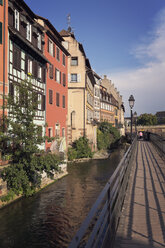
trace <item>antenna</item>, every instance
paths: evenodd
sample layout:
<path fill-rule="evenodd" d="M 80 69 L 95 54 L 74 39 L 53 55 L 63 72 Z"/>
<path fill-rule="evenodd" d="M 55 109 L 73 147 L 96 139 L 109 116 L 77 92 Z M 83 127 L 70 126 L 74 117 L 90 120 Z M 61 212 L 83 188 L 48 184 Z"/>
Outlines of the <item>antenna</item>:
<path fill-rule="evenodd" d="M 67 16 L 67 19 L 68 31 L 71 32 L 71 15 L 69 13 Z"/>

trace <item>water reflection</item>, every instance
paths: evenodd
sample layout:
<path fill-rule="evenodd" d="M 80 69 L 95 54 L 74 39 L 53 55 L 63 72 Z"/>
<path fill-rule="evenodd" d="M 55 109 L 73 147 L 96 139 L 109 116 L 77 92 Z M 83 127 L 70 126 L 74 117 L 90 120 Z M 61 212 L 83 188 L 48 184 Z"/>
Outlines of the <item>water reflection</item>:
<path fill-rule="evenodd" d="M 123 150 L 118 150 L 111 154 L 110 159 L 104 160 L 93 160 L 83 163 L 69 165 L 68 168 L 69 175 L 46 188 L 31 198 L 26 199 L 22 199 L 11 205 L 1 210 L 0 211 L 0 248 L 6 248 L 14 247 L 17 248 L 30 248 L 37 247 L 41 248 L 54 247 L 60 248 L 67 247 L 72 238 L 92 206 L 100 192 L 117 166 L 124 152 Z"/>

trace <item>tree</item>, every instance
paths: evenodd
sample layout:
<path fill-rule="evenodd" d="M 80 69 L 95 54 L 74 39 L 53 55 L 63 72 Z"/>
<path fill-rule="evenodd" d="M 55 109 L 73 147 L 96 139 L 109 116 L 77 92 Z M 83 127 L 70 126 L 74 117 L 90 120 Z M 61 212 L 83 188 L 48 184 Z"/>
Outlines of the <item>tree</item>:
<path fill-rule="evenodd" d="M 41 183 L 41 174 L 44 170 L 50 178 L 53 170 L 58 170 L 59 159 L 54 155 L 51 154 L 46 156 L 36 156 L 40 151 L 38 145 L 40 145 L 45 141 L 45 137 L 42 137 L 41 130 L 34 122 L 35 117 L 38 104 L 38 98 L 37 94 L 33 89 L 31 81 L 24 80 L 18 85 L 14 85 L 14 90 L 11 86 L 11 93 L 9 97 L 7 97 L 7 103 L 8 115 L 5 119 L 6 132 L 1 135 L 1 141 L 6 144 L 2 148 L 4 154 L 12 154 L 12 160 L 11 165 L 3 170 L 1 174 L 3 179 L 7 182 L 8 189 L 12 190 L 8 193 L 12 196 L 11 191 L 17 194 L 31 195 L 35 190 Z"/>
<path fill-rule="evenodd" d="M 142 114 L 138 117 L 137 121 L 137 125 L 140 125 L 145 126 L 145 125 L 147 126 L 152 125 L 156 125 L 157 123 L 157 119 L 155 115 L 151 114 L 148 114 L 144 113 L 146 114 Z"/>
<path fill-rule="evenodd" d="M 107 122 L 101 122 L 98 127 L 97 134 L 97 146 L 99 150 L 104 149 L 109 149 L 112 143 L 114 143 L 120 138 L 120 134 L 118 130 L 116 129 L 118 128 L 113 127 L 112 124 L 111 124 Z"/>

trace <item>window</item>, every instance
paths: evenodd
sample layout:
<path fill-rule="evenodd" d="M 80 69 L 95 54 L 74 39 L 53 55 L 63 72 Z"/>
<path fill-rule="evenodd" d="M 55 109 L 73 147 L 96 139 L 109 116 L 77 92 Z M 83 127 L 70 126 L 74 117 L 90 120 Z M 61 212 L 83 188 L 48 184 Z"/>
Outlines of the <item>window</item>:
<path fill-rule="evenodd" d="M 71 57 L 71 65 L 73 66 L 77 66 L 78 64 L 78 57 Z"/>
<path fill-rule="evenodd" d="M 41 35 L 42 34 L 38 33 L 37 41 L 37 45 L 38 49 L 42 50 L 41 49 Z"/>
<path fill-rule="evenodd" d="M 48 39 L 48 52 L 53 56 L 55 56 L 55 49 L 54 44 L 52 40 Z"/>
<path fill-rule="evenodd" d="M 59 62 L 60 58 L 60 50 L 57 46 L 56 48 L 56 58 Z"/>
<path fill-rule="evenodd" d="M 66 75 L 67 74 L 63 73 L 63 85 L 65 88 L 66 84 Z"/>
<path fill-rule="evenodd" d="M 21 70 L 21 51 L 15 44 L 13 47 L 13 67 L 18 70 Z"/>
<path fill-rule="evenodd" d="M 65 128 L 62 128 L 62 137 L 65 137 Z"/>
<path fill-rule="evenodd" d="M 31 42 L 31 25 L 28 21 L 27 23 L 26 30 L 26 39 Z"/>
<path fill-rule="evenodd" d="M 0 0 L 0 5 L 3 5 L 3 0 Z"/>
<path fill-rule="evenodd" d="M 49 78 L 52 79 L 53 79 L 53 70 L 54 66 L 51 64 L 49 64 Z"/>
<path fill-rule="evenodd" d="M 64 54 L 63 53 L 62 62 L 65 67 L 65 60 L 66 58 Z"/>
<path fill-rule="evenodd" d="M 56 67 L 55 69 L 55 80 L 56 82 L 61 83 L 61 73 Z"/>
<path fill-rule="evenodd" d="M 16 28 L 19 32 L 19 14 L 18 10 L 15 9 L 15 10 L 14 14 L 15 13 L 14 18 L 14 22 L 15 30 Z"/>
<path fill-rule="evenodd" d="M 65 107 L 65 96 L 62 97 L 62 101 L 63 103 L 62 104 L 64 109 Z"/>
<path fill-rule="evenodd" d="M 50 139 L 53 135 L 52 134 L 52 128 L 48 128 L 48 136 Z"/>
<path fill-rule="evenodd" d="M 42 137 L 42 126 L 37 126 L 37 131 L 38 137 Z"/>
<path fill-rule="evenodd" d="M 0 44 L 2 44 L 2 22 L 0 22 Z"/>
<path fill-rule="evenodd" d="M 38 79 L 40 79 L 41 81 L 42 75 L 42 68 L 39 64 L 38 69 Z"/>
<path fill-rule="evenodd" d="M 77 82 L 77 74 L 71 74 L 71 82 Z"/>
<path fill-rule="evenodd" d="M 28 65 L 27 69 L 28 71 L 26 72 L 32 74 L 32 60 L 30 59 L 28 59 Z"/>
<path fill-rule="evenodd" d="M 53 104 L 53 91 L 51 90 L 49 90 L 49 104 Z"/>
<path fill-rule="evenodd" d="M 60 136 L 60 125 L 57 123 L 55 126 L 55 136 Z"/>
<path fill-rule="evenodd" d="M 60 97 L 59 93 L 56 93 L 56 106 L 58 106 L 59 108 L 60 104 Z"/>

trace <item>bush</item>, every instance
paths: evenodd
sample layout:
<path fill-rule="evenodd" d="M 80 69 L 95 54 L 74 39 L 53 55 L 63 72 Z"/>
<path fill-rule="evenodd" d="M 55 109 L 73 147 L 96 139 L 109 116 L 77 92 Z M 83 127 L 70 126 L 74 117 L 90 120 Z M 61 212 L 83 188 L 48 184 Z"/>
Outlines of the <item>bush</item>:
<path fill-rule="evenodd" d="M 26 160 L 22 161 L 25 163 L 12 164 L 12 165 L 8 167 L 3 169 L 1 173 L 2 179 L 7 182 L 7 188 L 10 190 L 7 196 L 2 198 L 4 201 L 6 198 L 7 202 L 11 197 L 13 195 L 9 193 L 12 192 L 17 195 L 23 194 L 21 195 L 28 196 L 33 195 L 36 190 L 36 188 L 39 188 L 41 184 L 41 175 L 44 170 L 48 174 L 46 175 L 52 179 L 53 179 L 53 174 L 54 170 L 59 172 L 59 168 L 58 166 L 60 162 L 60 160 L 58 156 L 54 154 L 45 154 L 47 155 L 40 156 L 36 156 L 34 155 L 30 163 L 29 162 L 28 164 Z"/>
<path fill-rule="evenodd" d="M 85 137 L 81 137 L 73 143 L 72 148 L 69 148 L 68 151 L 68 160 L 72 161 L 73 159 L 80 158 L 92 158 L 93 154 L 90 147 L 89 146 L 89 142 L 87 138 Z"/>
<path fill-rule="evenodd" d="M 77 153 L 76 149 L 72 148 L 68 148 L 68 154 L 67 152 L 68 156 L 68 160 L 71 161 L 72 161 L 77 158 Z"/>
<path fill-rule="evenodd" d="M 104 149 L 109 149 L 113 143 L 114 144 L 120 137 L 120 134 L 117 128 L 113 127 L 110 123 L 106 122 L 102 122 L 98 127 L 97 132 L 97 146 L 99 150 Z"/>

